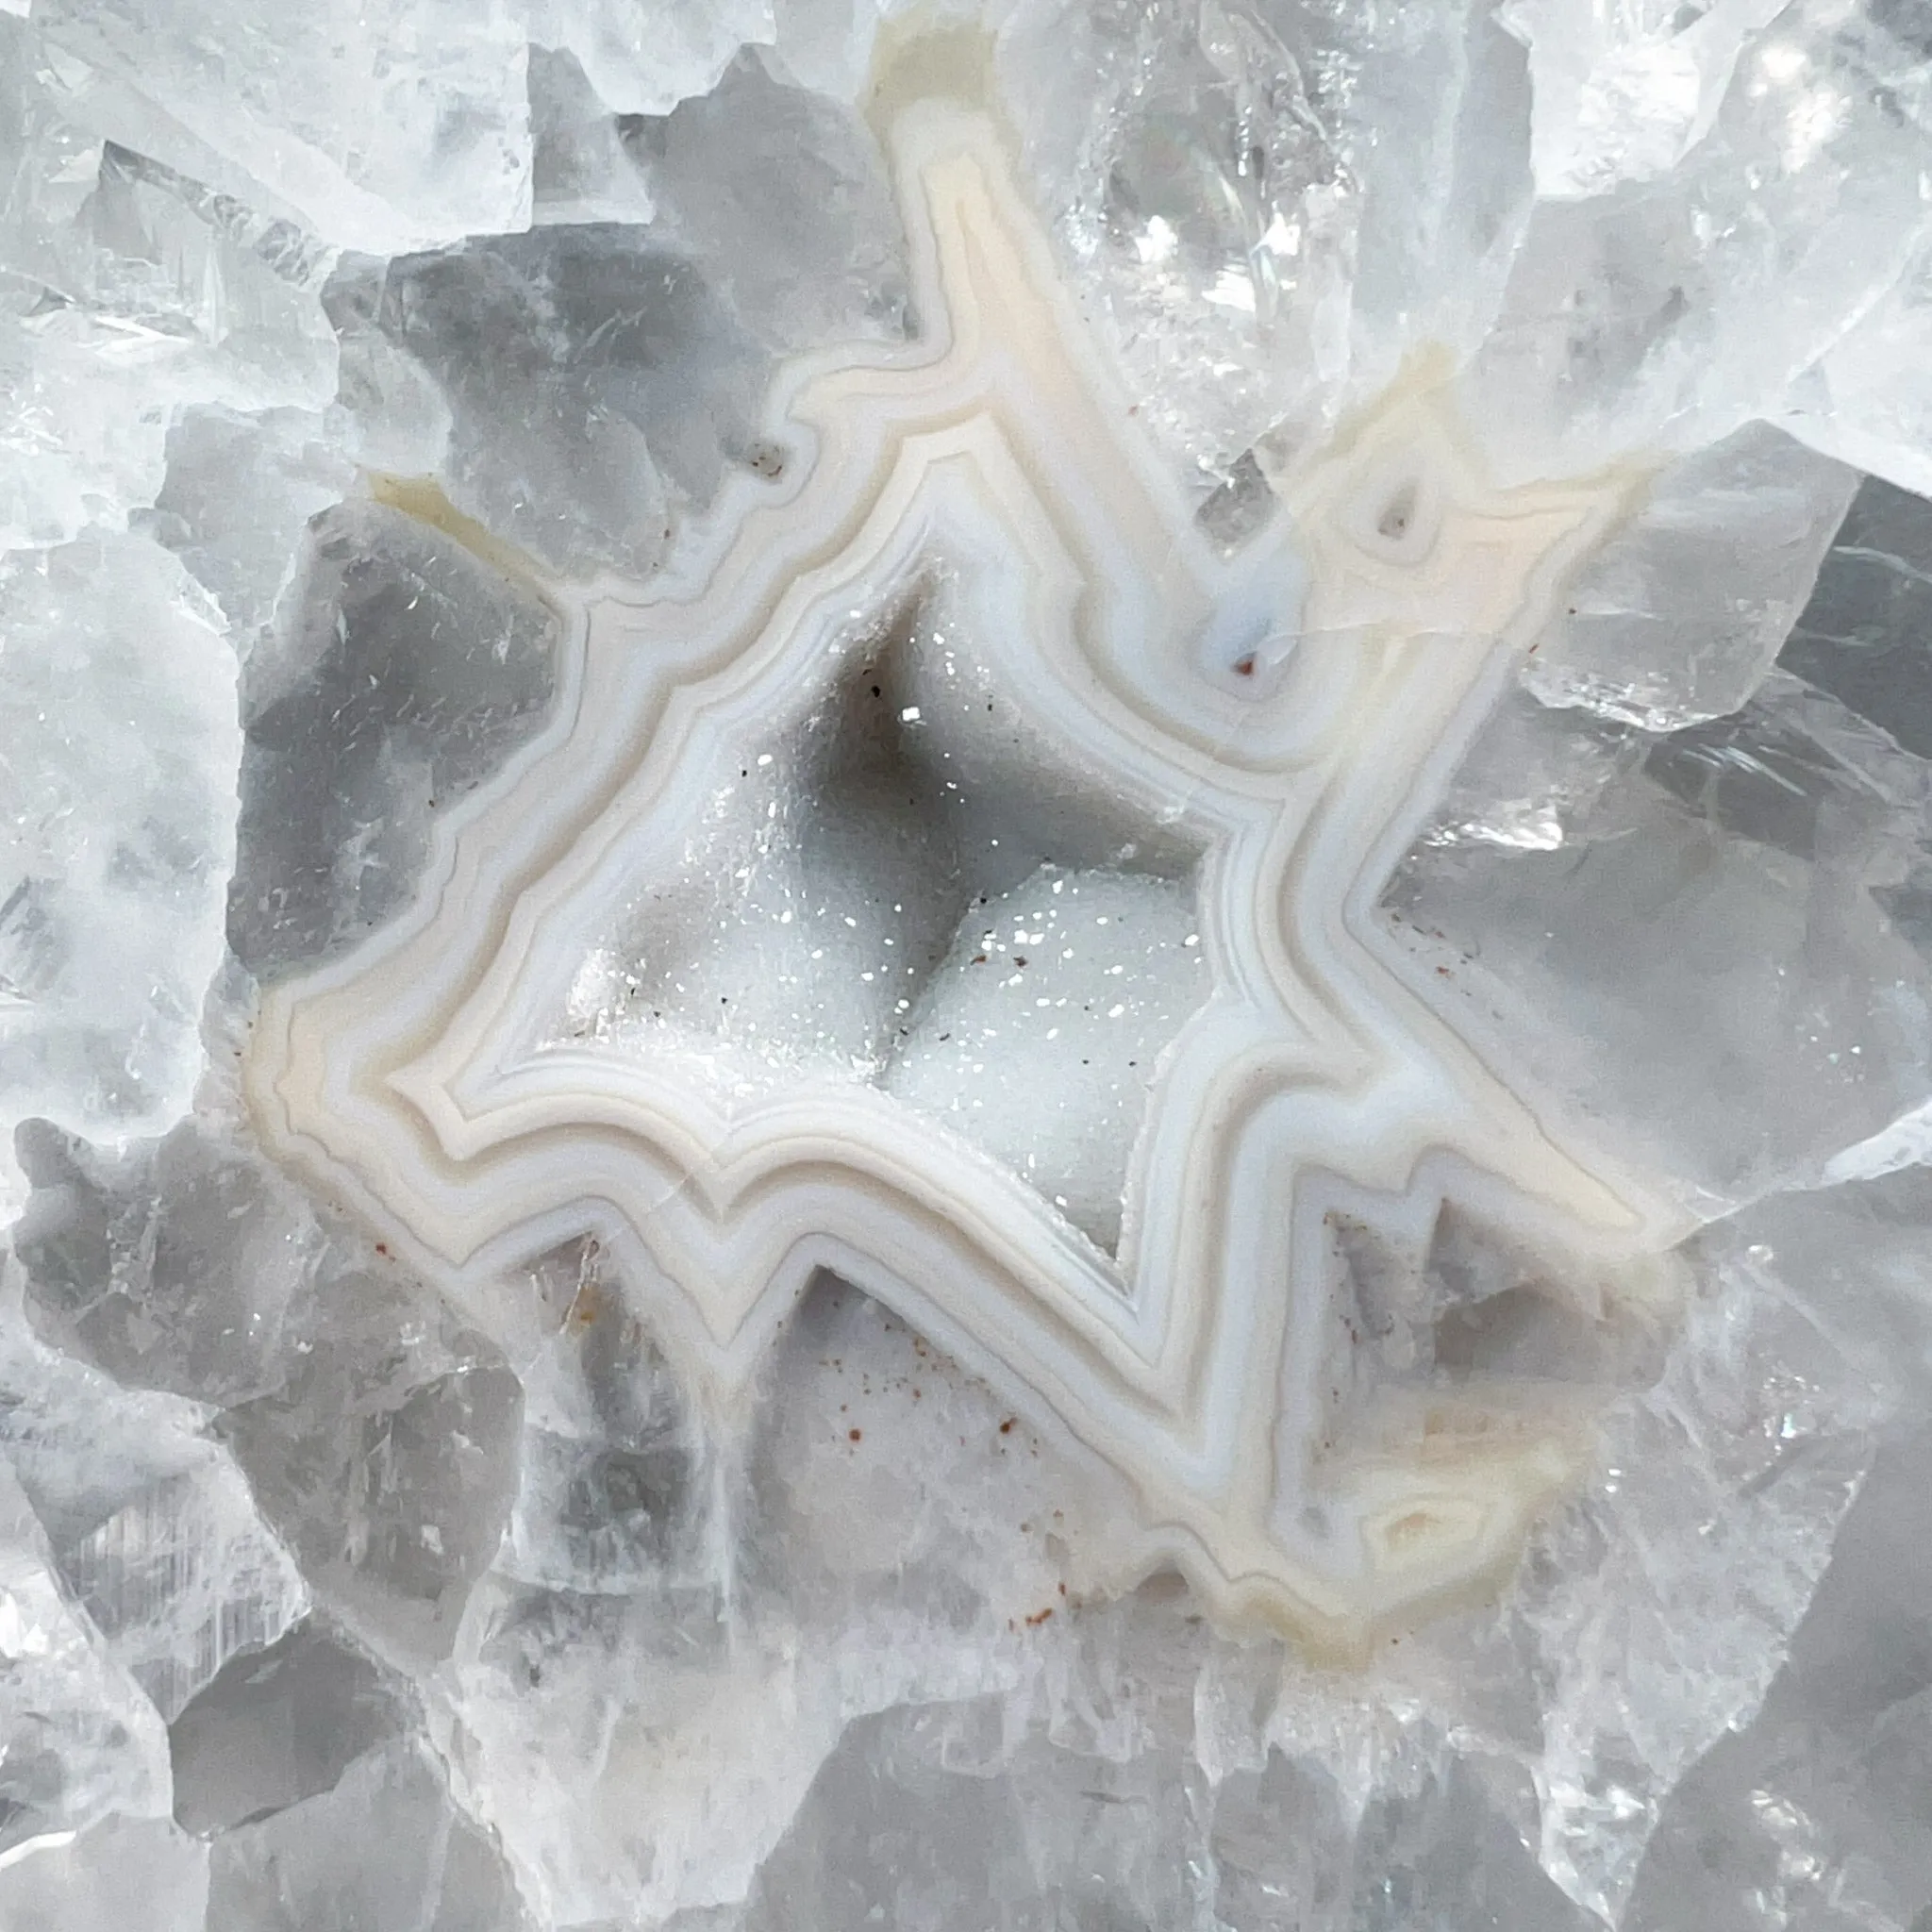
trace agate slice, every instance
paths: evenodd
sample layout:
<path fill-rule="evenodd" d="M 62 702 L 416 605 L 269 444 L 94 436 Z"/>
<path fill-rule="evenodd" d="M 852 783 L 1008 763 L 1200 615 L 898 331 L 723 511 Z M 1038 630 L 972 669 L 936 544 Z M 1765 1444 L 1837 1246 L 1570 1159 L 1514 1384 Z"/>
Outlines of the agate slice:
<path fill-rule="evenodd" d="M 1269 1622 L 1335 1652 L 1498 1574 L 1586 1453 L 1598 1380 L 1471 1346 L 1455 1374 L 1404 1380 L 1374 1332 L 1424 1297 L 1422 1256 L 1446 1217 L 1512 1260 L 1508 1293 L 1592 1327 L 1668 1319 L 1674 1215 L 1641 1182 L 1562 1133 L 1445 1018 L 1446 1002 L 1378 938 L 1373 899 L 1477 720 L 1632 492 L 1630 474 L 1495 488 L 1440 373 L 1424 358 L 1322 448 L 1282 467 L 1270 520 L 1230 555 L 1208 538 L 1073 312 L 987 115 L 930 99 L 900 111 L 888 135 L 916 265 L 917 343 L 803 360 L 782 374 L 758 463 L 658 579 L 547 589 L 570 622 L 554 720 L 487 788 L 451 808 L 418 904 L 361 948 L 265 993 L 245 1065 L 249 1099 L 270 1149 L 458 1296 L 566 1241 L 591 1235 L 610 1250 L 653 1333 L 718 1411 L 746 1401 L 774 1332 L 820 1270 L 859 1285 L 995 1386 L 1033 1426 L 1122 1482 L 1132 1523 L 1083 1558 L 1114 1585 L 1176 1567 L 1222 1618 Z M 1487 1291 L 1450 1314 L 1476 1333 Z"/>

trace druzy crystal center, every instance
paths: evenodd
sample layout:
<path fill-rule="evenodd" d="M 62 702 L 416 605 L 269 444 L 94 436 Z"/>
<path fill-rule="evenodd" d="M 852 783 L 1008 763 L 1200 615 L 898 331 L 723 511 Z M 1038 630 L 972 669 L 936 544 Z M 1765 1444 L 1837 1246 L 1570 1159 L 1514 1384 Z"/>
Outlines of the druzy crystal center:
<path fill-rule="evenodd" d="M 1107 1252 L 1119 1244 L 1127 1164 L 1162 1051 L 1208 990 L 1193 876 L 1199 851 L 1181 828 L 1096 788 L 1077 789 L 1078 747 L 1044 737 L 1010 698 L 1014 681 L 971 640 L 984 628 L 951 580 L 926 582 L 904 609 L 837 642 L 786 716 L 760 717 L 744 743 L 720 742 L 702 779 L 698 821 L 668 866 L 639 878 L 618 921 L 573 975 L 554 1045 L 595 1037 L 642 1059 L 673 1058 L 728 1111 L 790 1083 L 872 1084 L 1008 1166 Z"/>

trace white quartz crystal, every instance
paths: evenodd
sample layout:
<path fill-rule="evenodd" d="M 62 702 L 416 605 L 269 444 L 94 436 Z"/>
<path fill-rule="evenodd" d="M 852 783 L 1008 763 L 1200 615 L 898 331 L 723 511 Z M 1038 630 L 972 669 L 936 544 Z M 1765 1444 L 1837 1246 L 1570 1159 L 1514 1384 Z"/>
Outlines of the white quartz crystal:
<path fill-rule="evenodd" d="M 1932 288 L 1932 245 L 1922 240 L 1898 266 L 1895 278 L 1791 385 L 1781 423 L 1819 449 L 1921 493 L 1932 488 L 1932 467 L 1926 458 L 1928 409 L 1932 408 L 1924 352 Z"/>
<path fill-rule="evenodd" d="M 33 1932 L 68 1928 L 82 1932 L 135 1922 L 157 1932 L 203 1932 L 208 1895 L 208 1848 L 164 1819 L 137 1819 L 116 1814 L 60 1846 L 50 1847 L 0 1872 L 0 1906 L 15 1924 Z"/>
<path fill-rule="evenodd" d="M 8 1862 L 23 1861 L 40 1847 L 58 1847 L 85 1826 L 115 1813 L 141 1818 L 165 1809 L 168 1778 L 165 1732 L 158 1712 L 124 1668 L 117 1667 L 93 1641 L 83 1613 L 63 1597 L 42 1529 L 10 1471 L 0 1484 L 0 1653 L 5 1662 L 5 1693 L 0 1714 L 8 1737 Z"/>
<path fill-rule="evenodd" d="M 530 207 L 529 110 L 525 87 L 527 31 L 512 0 L 422 0 L 374 10 L 338 0 L 292 14 L 265 1 L 239 8 L 209 0 L 38 0 L 31 15 L 58 71 L 84 91 L 91 70 L 132 98 L 113 108 L 151 157 L 280 214 L 291 213 L 330 242 L 384 254 L 522 223 Z"/>
<path fill-rule="evenodd" d="M 1734 75 L 1741 48 L 1784 11 L 1775 0 L 1727 0 L 1687 8 L 1646 1 L 1608 9 L 1574 4 L 1573 0 L 1514 0 L 1502 11 L 1506 26 L 1528 45 L 1534 92 L 1532 158 L 1538 192 L 1551 199 L 1581 199 L 1668 175 L 1710 130 Z"/>
<path fill-rule="evenodd" d="M 525 29 L 533 42 L 571 52 L 608 111 L 614 114 L 665 114 L 686 98 L 709 92 L 741 45 L 771 42 L 774 31 L 772 0 L 529 0 Z"/>
<path fill-rule="evenodd" d="M 1932 1919 L 1932 19 L 1909 0 L 0 0 L 0 1932 L 982 1932 L 986 1929 L 1924 1932 Z"/>
<path fill-rule="evenodd" d="M 1840 336 L 1896 283 L 1926 211 L 1929 68 L 1910 34 L 1890 31 L 1884 7 L 1793 6 L 1746 40 L 1708 130 L 1661 179 L 1536 204 L 1515 256 L 1505 298 L 1478 364 L 1478 379 L 1496 424 L 1499 459 L 1540 466 L 1633 442 L 1692 449 L 1778 406 L 1773 399 L 1839 348 Z"/>
<path fill-rule="evenodd" d="M 39 1114 L 82 1133 L 155 1132 L 187 1109 L 201 1065 L 200 1004 L 222 958 L 222 902 L 234 851 L 235 660 L 216 608 L 175 558 L 145 536 L 92 534 L 50 551 L 16 552 L 0 564 L 0 623 L 8 642 L 0 703 L 10 749 L 0 774 L 6 899 L 0 914 L 0 1117 L 8 1126 Z"/>
<path fill-rule="evenodd" d="M 1546 1077 L 1690 1189 L 1731 1204 L 1776 1188 L 1817 1184 L 1832 1158 L 1932 1098 L 1932 962 L 1882 908 L 1924 809 L 1932 770 L 1816 689 L 1776 675 L 1740 715 L 1652 740 L 1571 715 L 1498 717 L 1425 841 L 1398 873 L 1388 902 L 1395 930 L 1454 983 L 1476 1024 L 1504 1011 L 1531 1030 Z M 1677 1044 L 1668 1064 L 1637 1066 L 1631 1056 L 1667 1020 Z"/>
<path fill-rule="evenodd" d="M 328 255 L 293 223 L 270 217 L 218 190 L 206 173 L 183 172 L 107 138 L 92 111 L 84 70 L 59 59 L 24 26 L 0 18 L 0 159 L 8 178 L 0 221 L 8 283 L 0 313 L 0 367 L 6 371 L 8 430 L 0 442 L 0 550 L 58 544 L 90 526 L 118 530 L 159 491 L 172 413 L 194 405 L 324 408 L 334 391 L 337 355 L 317 293 Z"/>
<path fill-rule="evenodd" d="M 1857 472 L 1805 451 L 1767 425 L 1754 424 L 1659 472 L 1642 507 L 1570 586 L 1560 614 L 1543 634 L 1523 681 L 1547 703 L 1583 706 L 1659 731 L 1724 715 L 1747 703 L 1784 647 L 1857 485 Z"/>

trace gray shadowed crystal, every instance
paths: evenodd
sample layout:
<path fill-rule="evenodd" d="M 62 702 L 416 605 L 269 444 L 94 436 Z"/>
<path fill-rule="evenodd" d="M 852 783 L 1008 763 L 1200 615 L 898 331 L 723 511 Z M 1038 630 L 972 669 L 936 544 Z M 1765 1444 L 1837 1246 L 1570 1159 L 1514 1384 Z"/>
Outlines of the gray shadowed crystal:
<path fill-rule="evenodd" d="M 447 1654 L 470 1587 L 495 1553 L 514 1491 L 523 1389 L 496 1349 L 437 1303 L 385 1275 L 341 1270 L 319 1285 L 317 1300 L 326 1312 L 281 1387 L 225 1411 L 215 1426 L 244 1473 L 263 1519 L 284 1539 L 313 1588 L 365 1640 L 388 1654 L 431 1662 Z"/>
<path fill-rule="evenodd" d="M 859 1721 L 845 1733 L 756 1883 L 746 1907 L 721 1922 L 734 1932 L 837 1932 L 869 1923 L 962 1932 L 991 1923 L 1022 1932 L 1058 1932 L 1071 1926 L 1118 1932 L 1213 1923 L 1258 1932 L 1385 1932 L 1476 1923 L 1506 1932 L 1583 1932 L 1588 1921 L 1560 1896 L 1494 1807 L 1476 1774 L 1441 1747 L 1413 1757 L 1365 1809 L 1354 1813 L 1332 1777 L 1280 1755 L 1210 1784 L 1184 1753 L 1145 1740 L 1131 1752 L 1084 1750 L 1070 1738 L 1003 1740 L 995 1709 L 941 1705 Z M 671 1932 L 713 1932 L 717 1922 L 694 1913 L 673 1920 Z"/>
<path fill-rule="evenodd" d="M 577 58 L 565 49 L 531 48 L 529 81 L 532 112 L 534 225 L 602 221 L 639 224 L 650 221 L 655 205 L 642 171 L 625 148 L 619 123 L 591 88 Z"/>
<path fill-rule="evenodd" d="M 518 1493 L 498 1569 L 522 1580 L 562 1591 L 641 1593 L 662 1589 L 691 1561 L 702 1505 L 700 1432 L 673 1374 L 628 1311 L 617 1284 L 588 1256 L 580 1261 L 576 1291 L 541 1352 L 523 1362 L 524 1423 Z"/>
<path fill-rule="evenodd" d="M 1920 757 L 1932 757 L 1932 503 L 1875 477 L 1865 477 L 1822 563 L 1811 596 L 1796 622 L 1779 660 L 1782 667 L 1830 693 Z"/>
<path fill-rule="evenodd" d="M 1645 1388 L 1658 1377 L 1669 1339 L 1667 1317 L 1660 1310 L 1609 1305 L 1574 1257 L 1537 1255 L 1469 1211 L 1444 1206 L 1425 1240 L 1406 1250 L 1366 1222 L 1336 1209 L 1327 1219 L 1340 1307 L 1358 1343 L 1332 1373 L 1353 1383 L 1358 1399 L 1390 1386 L 1446 1388 L 1501 1374 L 1548 1385 Z"/>
<path fill-rule="evenodd" d="M 225 1833 L 217 1840 L 211 1857 L 208 1925 L 228 1932 L 315 1932 L 320 1926 L 365 1932 L 525 1932 L 516 1890 L 495 1845 L 452 1803 L 441 1763 L 421 1741 L 397 1741 L 379 1746 L 357 1759 L 333 1787 L 273 1815 Z"/>
<path fill-rule="evenodd" d="M 752 440 L 769 363 L 692 260 L 660 244 L 650 229 L 601 222 L 478 239 L 451 249 L 345 269 L 326 294 L 346 358 L 380 372 L 359 400 L 383 409 L 388 392 L 427 375 L 447 409 L 450 426 L 441 474 L 451 498 L 467 513 L 563 575 L 590 575 L 602 565 L 646 575 L 662 558 L 675 530 L 681 502 L 706 502 Z"/>
<path fill-rule="evenodd" d="M 627 117 L 621 122 L 625 148 L 648 184 L 658 212 L 654 236 L 693 255 L 740 322 L 766 346 L 780 352 L 867 336 L 890 340 L 906 333 L 911 319 L 902 224 L 877 143 L 860 118 L 823 96 L 774 78 L 764 55 L 748 48 L 727 69 L 714 91 L 681 103 L 666 117 Z"/>
<path fill-rule="evenodd" d="M 532 54 L 537 228 L 391 260 L 346 260 L 325 294 L 342 346 L 342 404 L 360 457 L 376 469 L 437 473 L 458 507 L 554 570 L 577 576 L 607 567 L 643 576 L 662 559 L 686 514 L 702 510 L 733 467 L 759 458 L 759 403 L 774 352 L 906 331 L 908 301 L 904 239 L 877 146 L 855 112 L 775 77 L 753 51 L 733 61 L 715 92 L 659 114 L 611 114 L 589 87 L 575 40 Z"/>
<path fill-rule="evenodd" d="M 375 502 L 346 502 L 314 520 L 276 637 L 249 658 L 242 688 L 244 746 L 237 866 L 228 899 L 228 941 L 245 967 L 267 975 L 326 958 L 381 924 L 404 904 L 424 864 L 438 811 L 445 812 L 541 724 L 554 685 L 557 621 L 544 605 L 435 527 Z"/>
<path fill-rule="evenodd" d="M 117 1154 L 101 1152 L 41 1121 L 30 1121 L 16 1132 L 18 1157 L 33 1191 L 13 1233 L 14 1251 L 25 1271 L 27 1313 L 41 1338 L 104 1371 L 125 1387 L 162 1390 L 201 1402 L 229 1405 L 281 1386 L 307 1324 L 308 1291 L 323 1259 L 323 1235 L 306 1203 L 260 1163 L 192 1121 L 158 1141 Z"/>
<path fill-rule="evenodd" d="M 175 1821 L 185 1829 L 209 1838 L 332 1790 L 354 1761 L 408 1728 L 411 1715 L 403 1685 L 320 1621 L 305 1620 L 273 1645 L 234 1657 L 175 1719 L 169 1732 Z"/>
<path fill-rule="evenodd" d="M 108 1818 L 65 1844 L 52 1845 L 0 1870 L 0 1921 L 12 1932 L 112 1932 L 115 1927 L 140 1926 L 142 1932 L 207 1932 L 208 1849 L 163 1818 L 120 1815 Z"/>

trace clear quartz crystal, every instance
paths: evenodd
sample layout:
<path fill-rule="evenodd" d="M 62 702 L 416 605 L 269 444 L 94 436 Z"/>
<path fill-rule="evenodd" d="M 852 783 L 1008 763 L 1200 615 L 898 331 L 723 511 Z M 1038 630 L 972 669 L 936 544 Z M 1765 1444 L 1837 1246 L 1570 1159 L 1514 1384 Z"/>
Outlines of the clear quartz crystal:
<path fill-rule="evenodd" d="M 0 770 L 6 893 L 0 911 L 0 1115 L 8 1127 L 42 1114 L 82 1133 L 139 1133 L 165 1126 L 188 1108 L 202 1061 L 197 1024 L 202 996 L 222 958 L 221 898 L 234 855 L 235 660 L 218 609 L 177 559 L 145 535 L 93 533 L 50 550 L 16 550 L 0 562 L 0 617 L 8 641 L 0 709 L 12 748 Z M 0 1156 L 0 1192 L 20 1198 L 9 1150 Z"/>
<path fill-rule="evenodd" d="M 1924 1932 L 1932 1910 L 1932 19 L 1912 0 L 0 0 L 0 1926 L 7 1932 L 827 1932 L 1067 1927 Z M 1269 1479 L 1300 1480 L 1302 1547 L 1419 1537 L 1524 1441 L 1554 1458 L 1525 1529 L 1487 1569 L 1325 1651 L 1141 1557 L 1150 1505 L 1072 1386 L 1081 1348 L 1115 1363 L 1123 1431 L 1182 1412 L 1173 1460 L 1211 1464 L 1224 1415 L 1186 1407 L 1201 1377 L 1270 1403 Z M 671 694 L 625 769 L 677 735 L 719 558 L 744 570 L 741 641 L 787 611 L 816 655 L 769 710 L 698 732 L 674 837 L 638 841 L 592 916 L 520 891 L 591 861 L 517 784 L 605 743 L 584 640 L 628 637 Z M 989 111 L 1045 277 L 1105 373 L 1103 418 L 1172 486 L 1185 538 L 1083 551 L 1117 482 L 1050 390 L 988 417 L 1052 330 L 997 275 L 943 261 L 895 130 L 907 101 L 937 90 Z M 1330 1112 L 1321 1213 L 1285 1178 L 1205 1240 L 1249 1269 L 1232 1341 L 1186 1325 L 1207 1261 L 1152 1315 L 1133 1298 L 1135 1257 L 1198 1198 L 1275 1051 L 1421 1125 L 1365 1180 L 1359 1120 Z M 890 478 L 770 584 L 756 557 L 945 331 L 996 349 L 929 408 L 927 440 L 984 422 L 975 475 L 1063 480 L 1031 525 L 990 484 L 851 585 L 814 576 L 891 520 Z M 890 1119 L 941 1208 L 897 1312 L 824 1226 L 756 1219 L 764 1178 L 735 1145 L 782 1107 L 836 1180 L 841 1121 Z M 1541 1136 L 1653 1210 L 1641 1269 L 1579 1237 L 1568 1208 L 1432 1158 L 1470 1070 L 1491 1072 Z M 1101 1289 L 1064 1307 L 997 1276 L 1053 1341 L 1019 1388 L 938 1289 L 984 1196 L 1010 1257 L 1049 1240 Z M 356 1026 L 408 1028 L 449 975 L 484 997 L 532 955 L 523 1059 L 436 1085 L 350 1050 Z M 541 1112 L 591 1056 L 622 1081 L 676 1076 L 690 1157 L 636 1182 L 610 1118 Z M 1224 825 L 1307 743 L 1341 748 L 1321 841 L 1241 873 Z M 476 1253 L 460 1208 L 475 1171 L 521 1185 L 484 1104 L 500 1075 L 569 1186 Z M 693 1335 L 672 1231 L 703 1222 L 729 1240 L 741 1304 L 803 1254 L 786 1307 L 736 1334 Z M 1290 965 L 1308 1001 L 1218 1061 L 1184 1145 L 1151 1125 L 1176 1067 Z M 264 1124 L 262 1025 L 312 986 L 336 1023 L 293 1038 L 282 1082 L 328 1100 L 298 1158 Z M 1116 656 L 1102 592 L 1181 601 L 1192 541 L 1236 588 L 1186 635 Z M 396 1227 L 367 1172 L 381 1106 L 412 1115 L 432 1153 L 420 1225 Z M 1344 847 L 1353 882 L 1277 956 L 1233 944 L 1227 905 L 1284 906 Z M 1483 667 L 1420 752 L 1374 692 L 1400 662 Z M 1158 782 L 1099 777 L 1108 730 L 1199 698 Z M 407 981 L 358 977 L 459 911 L 490 944 Z M 1576 553 L 1523 533 L 1557 499 L 1593 507 Z M 1420 1466 L 1441 1484 L 1376 1516 L 1360 1494 Z M 1024 527 L 1041 592 L 985 562 Z M 1278 1368 L 1250 1340 L 1282 1307 L 1303 1322 Z"/>

